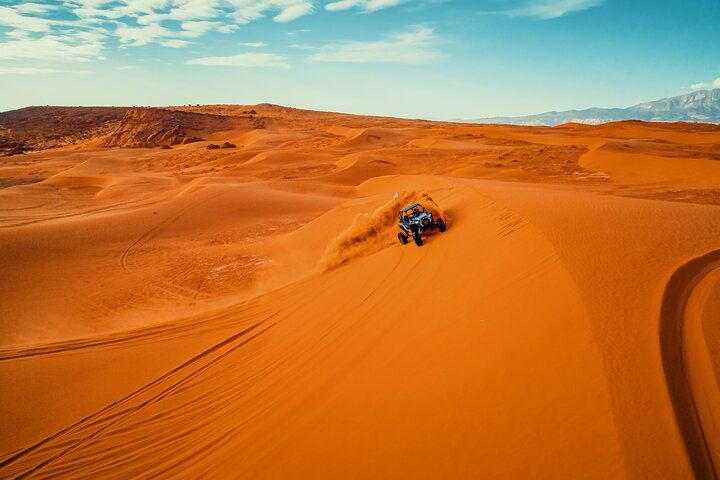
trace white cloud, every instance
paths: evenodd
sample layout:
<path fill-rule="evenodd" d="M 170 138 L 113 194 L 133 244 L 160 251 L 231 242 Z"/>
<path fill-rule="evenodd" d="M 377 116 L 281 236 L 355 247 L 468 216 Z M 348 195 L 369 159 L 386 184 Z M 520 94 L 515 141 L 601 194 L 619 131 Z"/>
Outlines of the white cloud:
<path fill-rule="evenodd" d="M 404 3 L 409 0 L 369 0 L 364 8 L 369 11 L 373 11 L 391 7 Z"/>
<path fill-rule="evenodd" d="M 155 44 L 172 48 L 188 47 L 191 40 L 215 32 L 229 34 L 237 31 L 241 25 L 266 17 L 280 23 L 290 22 L 313 13 L 320 0 L 29 0 L 0 0 L 0 27 L 5 27 L 0 35 L 0 59 L 58 60 L 84 61 L 104 59 L 104 52 L 115 39 L 122 49 Z M 340 51 L 332 52 L 330 48 L 318 50 L 313 59 L 319 61 L 400 61 L 406 63 L 423 63 L 438 55 L 427 46 L 432 30 L 419 30 L 409 37 L 397 35 L 380 42 L 346 42 L 338 44 Z M 327 10 L 339 10 L 356 7 L 368 12 L 390 7 L 411 0 L 324 0 Z M 261 57 L 254 60 L 262 66 L 285 64 L 284 59 Z M 265 46 L 262 42 L 246 42 L 244 46 L 254 48 Z M 310 31 L 303 29 L 287 32 L 291 36 Z M 251 59 L 236 59 L 237 62 L 247 61 L 253 63 Z M 381 49 L 388 49 L 383 57 Z"/>
<path fill-rule="evenodd" d="M 84 61 L 103 58 L 102 53 L 105 36 L 96 29 L 88 29 L 83 25 L 77 25 L 72 21 L 49 19 L 41 16 L 54 8 L 29 2 L 9 7 L 4 6 L 0 7 L 0 25 L 11 29 L 2 35 L 5 41 L 0 41 L 0 59 L 70 60 L 75 61 Z"/>
<path fill-rule="evenodd" d="M 341 11 L 361 6 L 364 2 L 364 0 L 340 0 L 329 3 L 325 5 L 325 9 L 329 11 Z"/>
<path fill-rule="evenodd" d="M 193 59 L 185 63 L 193 65 L 218 66 L 247 67 L 287 67 L 286 58 L 281 55 L 266 53 L 242 53 L 236 55 L 223 57 L 219 56 Z"/>
<path fill-rule="evenodd" d="M 291 21 L 313 12 L 314 8 L 314 0 L 226 0 L 236 9 L 230 14 L 239 24 L 245 24 L 263 17 L 267 11 L 279 12 L 272 18 L 277 22 L 283 23 Z"/>
<path fill-rule="evenodd" d="M 18 9 L 8 7 L 0 6 L 0 26 L 9 27 L 14 30 L 19 30 L 22 32 L 50 32 L 53 22 L 43 18 L 25 15 L 21 14 Z"/>
<path fill-rule="evenodd" d="M 235 31 L 239 28 L 238 26 L 234 24 L 229 24 L 231 25 L 222 25 L 217 27 L 216 29 L 219 33 L 223 33 L 227 34 L 231 33 Z"/>
<path fill-rule="evenodd" d="M 299 34 L 306 33 L 308 33 L 312 31 L 311 29 L 300 29 L 298 30 L 287 32 L 287 36 L 289 36 L 293 37 Z"/>
<path fill-rule="evenodd" d="M 171 46 L 176 47 L 189 45 L 187 44 L 191 43 L 183 39 L 199 37 L 223 25 L 217 22 L 209 21 L 185 21 L 180 24 L 180 29 L 173 29 L 162 26 L 160 21 L 154 18 L 154 17 L 163 15 L 148 14 L 141 17 L 137 21 L 140 26 L 129 26 L 123 23 L 119 23 L 114 33 L 118 38 L 119 42 L 124 46 L 141 46 L 153 43 L 158 43 L 164 46 Z M 224 33 L 232 32 L 231 28 Z"/>
<path fill-rule="evenodd" d="M 153 14 L 158 10 L 164 8 L 168 5 L 169 0 L 123 0 L 124 4 L 107 10 L 101 9 L 107 12 L 109 18 L 133 17 L 137 17 L 141 15 Z M 91 8 L 97 8 L 103 5 L 101 3 L 95 3 Z"/>
<path fill-rule="evenodd" d="M 699 83 L 691 85 L 691 89 L 696 91 L 699 90 L 708 90 L 718 88 L 720 88 L 720 76 L 713 81 L 714 82 L 708 83 Z"/>
<path fill-rule="evenodd" d="M 245 42 L 243 43 L 239 43 L 240 46 L 243 46 L 253 48 L 260 48 L 268 46 L 268 44 L 264 42 Z"/>
<path fill-rule="evenodd" d="M 53 6 L 35 3 L 27 2 L 29 3 L 21 3 L 14 8 L 19 12 L 25 14 L 41 14 L 46 13 L 54 9 Z"/>
<path fill-rule="evenodd" d="M 211 30 L 218 25 L 216 22 L 204 21 L 186 21 L 181 24 L 182 34 L 187 36 L 194 37 L 200 36 Z"/>
<path fill-rule="evenodd" d="M 319 51 L 309 57 L 310 60 L 325 62 L 386 62 L 412 64 L 425 64 L 442 57 L 440 53 L 433 48 L 435 41 L 433 29 L 425 27 L 416 27 L 413 31 L 406 33 L 398 33 L 388 36 L 386 40 L 362 42 L 345 42 L 329 44 L 321 47 Z"/>
<path fill-rule="evenodd" d="M 274 19 L 277 22 L 286 23 L 306 15 L 310 14 L 315 9 L 311 2 L 299 2 L 295 5 L 292 5 L 283 9 L 280 13 L 275 16 Z"/>
<path fill-rule="evenodd" d="M 220 13 L 216 7 L 219 2 L 216 0 L 175 0 L 171 3 L 177 7 L 172 9 L 171 8 L 169 15 L 172 20 L 191 20 L 217 17 Z"/>
<path fill-rule="evenodd" d="M 369 12 L 375 11 L 395 6 L 410 0 L 339 0 L 337 1 L 333 1 L 325 5 L 325 9 L 329 11 L 342 11 L 357 7 Z"/>
<path fill-rule="evenodd" d="M 185 40 L 175 39 L 162 41 L 161 40 L 160 45 L 171 48 L 182 48 L 187 46 L 191 43 Z"/>
<path fill-rule="evenodd" d="M 581 11 L 601 5 L 604 0 L 526 0 L 523 5 L 515 9 L 504 12 L 514 16 L 524 16 L 533 17 L 544 20 L 558 18 L 570 13 Z"/>
<path fill-rule="evenodd" d="M 52 73 L 61 73 L 60 70 L 44 68 L 26 67 L 14 67 L 0 66 L 0 75 L 30 75 Z"/>
<path fill-rule="evenodd" d="M 89 32 L 83 32 L 78 36 L 62 36 L 47 35 L 38 39 L 27 38 L 0 43 L 0 59 L 23 59 L 46 60 L 86 61 L 105 58 L 102 55 L 103 46 L 97 39 L 88 41 L 82 39 L 96 34 Z"/>
<path fill-rule="evenodd" d="M 228 34 L 235 32 L 241 25 L 268 15 L 276 22 L 289 22 L 313 12 L 316 0 L 63 0 L 57 3 L 44 0 L 25 2 L 18 0 L 0 0 L 0 27 L 7 27 L 0 35 L 0 58 L 13 59 L 62 59 L 85 60 L 102 57 L 102 52 L 114 36 L 122 48 L 157 44 L 169 47 L 180 48 L 189 44 L 188 39 L 197 38 L 212 32 Z M 46 51 L 37 50 L 42 45 L 47 47 Z M 88 40 L 88 35 L 96 36 Z"/>
<path fill-rule="evenodd" d="M 121 44 L 127 44 L 131 46 L 141 46 L 167 39 L 172 39 L 176 34 L 172 31 L 158 24 L 153 24 L 136 27 L 132 27 L 121 23 L 116 29 L 115 32 Z"/>

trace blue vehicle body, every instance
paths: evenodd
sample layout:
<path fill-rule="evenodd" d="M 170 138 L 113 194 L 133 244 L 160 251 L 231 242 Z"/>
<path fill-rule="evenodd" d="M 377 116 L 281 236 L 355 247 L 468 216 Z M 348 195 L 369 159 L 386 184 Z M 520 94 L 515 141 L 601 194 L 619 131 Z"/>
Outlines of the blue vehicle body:
<path fill-rule="evenodd" d="M 413 203 L 399 211 L 398 216 L 399 221 L 398 225 L 402 232 L 398 233 L 398 238 L 402 244 L 408 243 L 408 238 L 412 237 L 415 243 L 419 246 L 423 245 L 422 235 L 428 231 L 434 229 L 438 229 L 443 233 L 446 228 L 444 221 L 440 218 L 434 219 L 432 213 L 425 210 L 421 204 L 417 203 Z"/>

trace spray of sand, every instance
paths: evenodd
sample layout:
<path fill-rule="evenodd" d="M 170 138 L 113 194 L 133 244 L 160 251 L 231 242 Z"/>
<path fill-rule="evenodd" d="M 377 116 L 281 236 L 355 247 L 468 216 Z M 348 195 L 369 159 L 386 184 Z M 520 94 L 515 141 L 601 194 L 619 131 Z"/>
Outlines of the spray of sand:
<path fill-rule="evenodd" d="M 325 269 L 332 269 L 353 259 L 378 252 L 396 243 L 398 229 L 396 225 L 398 211 L 413 202 L 419 202 L 437 218 L 443 216 L 439 207 L 427 193 L 421 192 L 400 192 L 397 198 L 393 198 L 370 213 L 363 213 L 356 215 L 351 225 L 337 236 L 328 247 L 323 255 L 322 264 Z"/>

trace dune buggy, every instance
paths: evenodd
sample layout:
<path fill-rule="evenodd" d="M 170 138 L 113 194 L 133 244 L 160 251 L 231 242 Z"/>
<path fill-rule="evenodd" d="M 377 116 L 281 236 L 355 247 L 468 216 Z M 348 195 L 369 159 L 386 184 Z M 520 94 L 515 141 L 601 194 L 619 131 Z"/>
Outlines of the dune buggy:
<path fill-rule="evenodd" d="M 446 231 L 446 225 L 441 218 L 434 219 L 432 213 L 428 212 L 418 203 L 414 203 L 401 210 L 398 214 L 399 221 L 398 225 L 402 231 L 397 235 L 400 242 L 404 245 L 408 243 L 409 237 L 412 237 L 417 246 L 423 246 L 422 234 L 433 229 L 437 229 L 441 232 Z"/>

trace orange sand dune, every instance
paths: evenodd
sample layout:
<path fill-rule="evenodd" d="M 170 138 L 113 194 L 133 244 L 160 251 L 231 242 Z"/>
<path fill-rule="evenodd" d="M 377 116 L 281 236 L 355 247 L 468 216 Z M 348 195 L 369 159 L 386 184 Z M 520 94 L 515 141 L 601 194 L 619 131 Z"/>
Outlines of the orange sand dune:
<path fill-rule="evenodd" d="M 2 300 L 0 304 L 0 478 L 563 478 L 716 478 L 719 465 L 720 371 L 720 251 L 719 128 L 627 122 L 594 127 L 575 125 L 545 128 L 439 123 L 305 111 L 266 105 L 178 107 L 192 116 L 130 110 L 120 133 L 0 160 L 0 252 Z M 396 211 L 410 201 L 420 201 L 448 222 L 448 231 L 427 236 L 422 247 L 397 243 Z M 163 129 L 204 139 L 167 148 L 101 148 L 108 139 L 156 132 L 159 114 Z M 234 147 L 208 149 L 227 141 Z"/>

